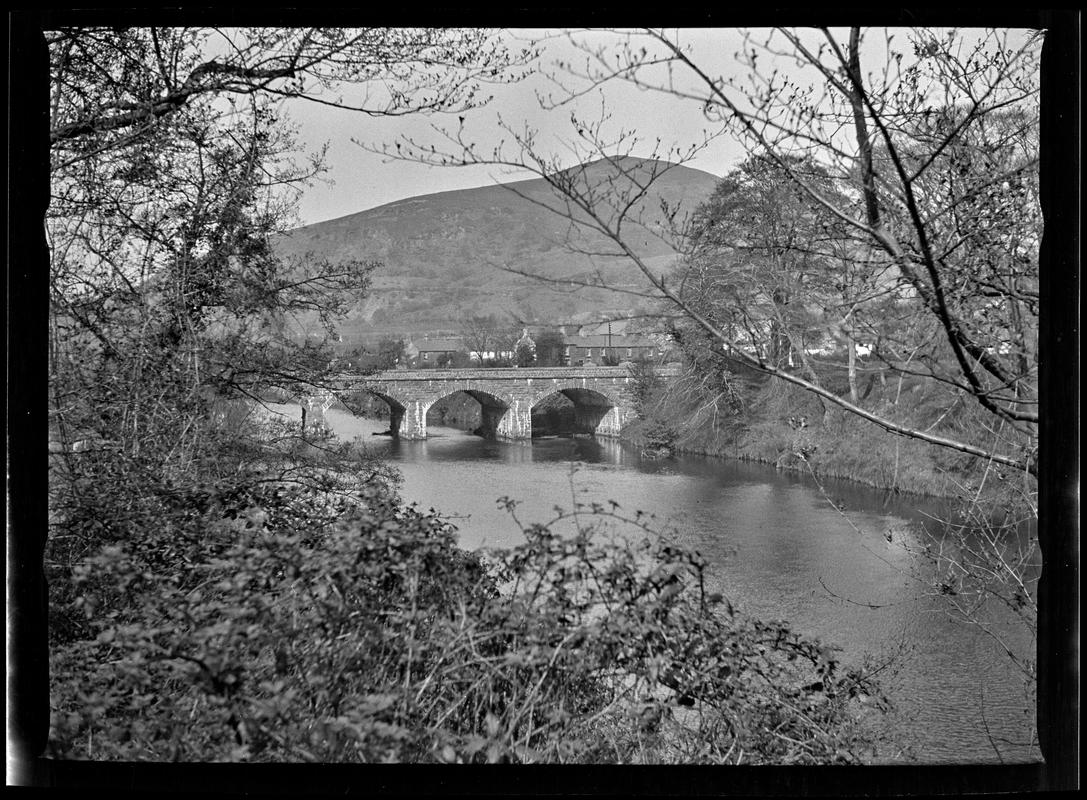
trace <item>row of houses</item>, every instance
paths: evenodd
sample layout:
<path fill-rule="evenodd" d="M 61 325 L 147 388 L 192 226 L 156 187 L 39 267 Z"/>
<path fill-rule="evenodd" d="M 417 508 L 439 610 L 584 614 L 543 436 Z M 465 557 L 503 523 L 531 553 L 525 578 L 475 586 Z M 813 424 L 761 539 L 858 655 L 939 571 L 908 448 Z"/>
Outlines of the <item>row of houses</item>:
<path fill-rule="evenodd" d="M 599 364 L 609 357 L 621 361 L 629 361 L 641 359 L 655 359 L 661 355 L 664 349 L 661 343 L 648 336 L 635 334 L 595 334 L 564 337 L 565 345 L 564 356 L 568 364 L 579 365 L 590 362 Z"/>
<path fill-rule="evenodd" d="M 657 358 L 664 352 L 666 343 L 660 339 L 641 334 L 615 334 L 601 333 L 584 335 L 580 333 L 574 334 L 561 333 L 563 341 L 563 361 L 568 365 L 602 364 L 608 361 L 617 362 Z M 506 352 L 488 351 L 480 352 L 470 349 L 459 336 L 426 338 L 409 341 L 405 349 L 408 360 L 423 366 L 434 366 L 454 363 L 458 356 L 462 358 L 466 355 L 472 361 L 478 362 L 498 358 L 514 358 L 516 350 Z M 526 330 L 517 344 L 527 341 L 535 350 L 535 342 Z"/>

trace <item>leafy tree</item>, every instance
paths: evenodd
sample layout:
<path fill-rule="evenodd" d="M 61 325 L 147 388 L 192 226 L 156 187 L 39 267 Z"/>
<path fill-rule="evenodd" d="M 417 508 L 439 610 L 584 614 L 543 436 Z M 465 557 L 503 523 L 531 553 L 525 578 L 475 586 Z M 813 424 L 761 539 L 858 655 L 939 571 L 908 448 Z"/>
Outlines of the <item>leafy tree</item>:
<path fill-rule="evenodd" d="M 555 330 L 545 330 L 535 338 L 537 365 L 542 366 L 564 366 L 565 340 L 561 333 Z"/>
<path fill-rule="evenodd" d="M 436 363 L 438 367 L 449 368 L 464 368 L 471 365 L 471 358 L 467 353 L 461 352 L 443 353 L 439 355 Z"/>
<path fill-rule="evenodd" d="M 492 362 L 492 366 L 505 367 L 511 366 L 515 363 L 517 343 L 522 334 L 521 328 L 506 324 L 499 324 L 493 333 L 494 358 Z"/>
<path fill-rule="evenodd" d="M 536 361 L 536 349 L 534 345 L 531 341 L 518 341 L 515 347 L 514 359 L 517 366 L 522 367 L 532 366 Z"/>
<path fill-rule="evenodd" d="M 655 364 L 643 356 L 632 361 L 630 369 L 633 399 L 633 408 L 638 418 L 642 420 L 649 418 L 664 386 L 664 382 L 657 372 Z"/>
<path fill-rule="evenodd" d="M 363 370 L 368 368 L 370 357 L 364 345 L 361 345 L 344 352 L 337 362 L 342 369 L 349 370 Z"/>
<path fill-rule="evenodd" d="M 404 340 L 394 337 L 383 337 L 379 342 L 377 346 L 376 357 L 376 364 L 379 369 L 391 369 L 404 362 L 406 346 Z"/>
<path fill-rule="evenodd" d="M 732 340 L 743 343 L 744 350 L 780 368 L 795 367 L 816 384 L 820 381 L 808 358 L 808 349 L 830 334 L 825 313 L 842 303 L 841 293 L 834 290 L 843 286 L 833 249 L 843 247 L 844 232 L 836 219 L 802 193 L 774 163 L 756 156 L 745 162 L 720 182 L 711 197 L 695 211 L 691 226 L 688 256 L 682 273 L 683 299 L 721 327 L 732 331 Z M 820 171 L 816 164 L 802 164 L 793 159 L 791 167 L 815 179 Z M 834 193 L 829 180 L 823 179 L 823 193 Z"/>

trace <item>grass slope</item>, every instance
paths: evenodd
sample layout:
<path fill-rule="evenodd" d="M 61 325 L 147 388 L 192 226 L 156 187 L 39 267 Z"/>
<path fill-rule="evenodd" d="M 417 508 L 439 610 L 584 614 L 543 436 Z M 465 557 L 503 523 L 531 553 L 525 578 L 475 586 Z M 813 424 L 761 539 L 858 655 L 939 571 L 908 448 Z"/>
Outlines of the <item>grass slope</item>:
<path fill-rule="evenodd" d="M 511 269 L 558 279 L 593 281 L 596 277 L 617 288 L 643 287 L 640 274 L 626 258 L 594 257 L 571 248 L 596 251 L 609 249 L 601 236 L 589 236 L 566 219 L 543 206 L 558 207 L 558 201 L 542 178 L 506 184 L 419 196 L 297 229 L 278 241 L 279 252 L 288 257 L 337 260 L 352 258 L 381 261 L 368 296 L 360 299 L 340 328 L 345 340 L 378 332 L 405 333 L 458 328 L 465 315 L 495 313 L 526 322 L 547 323 L 634 305 L 629 295 L 598 289 L 545 283 L 506 271 Z M 712 190 L 718 178 L 708 173 L 676 165 L 659 178 L 637 208 L 649 222 L 659 217 L 662 199 L 690 213 Z M 629 238 L 639 255 L 656 268 L 665 268 L 675 258 L 675 250 L 650 227 L 634 227 Z M 590 181 L 604 180 L 606 169 L 598 163 L 586 167 Z M 648 162 L 628 158 L 626 167 L 638 172 L 651 166 Z"/>

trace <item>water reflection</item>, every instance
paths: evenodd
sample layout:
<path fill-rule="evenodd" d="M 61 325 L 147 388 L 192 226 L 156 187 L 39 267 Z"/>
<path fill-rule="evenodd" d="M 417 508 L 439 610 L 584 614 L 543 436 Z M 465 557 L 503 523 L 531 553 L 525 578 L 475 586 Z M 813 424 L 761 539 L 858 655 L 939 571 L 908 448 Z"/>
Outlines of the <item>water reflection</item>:
<path fill-rule="evenodd" d="M 586 464 L 608 464 L 626 467 L 638 467 L 639 459 L 635 454 L 615 441 L 588 437 L 542 437 L 527 441 L 503 441 L 489 440 L 455 429 L 432 426 L 425 441 L 390 440 L 385 448 L 389 457 L 401 461 L 415 461 L 424 460 L 437 462 L 491 460 L 513 465 L 540 463 L 579 462 Z"/>
<path fill-rule="evenodd" d="M 934 521 L 948 516 L 942 503 L 887 495 L 855 484 L 775 471 L 762 465 L 689 457 L 653 462 L 611 440 L 555 437 L 520 444 L 485 440 L 457 430 L 433 427 L 426 441 L 400 441 L 369 435 L 385 426 L 332 410 L 327 419 L 343 439 L 359 437 L 366 447 L 396 463 L 405 475 L 401 494 L 424 507 L 438 508 L 458 526 L 463 547 L 508 546 L 522 542 L 521 529 L 495 501 L 504 495 L 522 501 L 517 511 L 523 522 L 547 521 L 557 505 L 568 510 L 577 503 L 616 501 L 623 512 L 654 514 L 658 528 L 684 546 L 699 551 L 710 563 L 709 589 L 723 592 L 737 607 L 759 616 L 786 619 L 797 629 L 838 645 L 846 662 L 894 652 L 894 670 L 885 677 L 897 709 L 891 723 L 895 730 L 916 739 L 919 757 L 926 761 L 993 760 L 994 751 L 986 730 L 1013 741 L 1028 738 L 1034 710 L 997 639 L 951 619 L 948 599 L 933 591 L 929 564 L 921 554 L 925 543 L 945 543 Z M 993 607 L 979 611 L 993 633 L 1022 653 L 1031 651 L 1030 638 Z M 1002 744 L 1004 758 L 1031 758 L 1032 750 Z"/>

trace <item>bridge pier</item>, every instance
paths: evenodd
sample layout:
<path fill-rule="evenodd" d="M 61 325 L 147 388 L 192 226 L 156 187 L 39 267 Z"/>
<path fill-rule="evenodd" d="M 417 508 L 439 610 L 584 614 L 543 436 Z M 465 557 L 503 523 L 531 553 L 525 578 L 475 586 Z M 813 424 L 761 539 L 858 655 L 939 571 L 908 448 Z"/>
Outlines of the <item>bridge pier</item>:
<path fill-rule="evenodd" d="M 427 431 L 426 414 L 430 404 L 422 400 L 415 399 L 407 401 L 398 414 L 396 410 L 392 411 L 391 429 L 394 435 L 401 439 L 418 440 L 427 438 Z"/>
<path fill-rule="evenodd" d="M 318 428 L 326 425 L 325 413 L 332 405 L 334 398 L 331 392 L 323 391 L 316 393 L 303 395 L 299 400 L 299 404 L 302 408 L 302 424 L 304 429 Z"/>
<path fill-rule="evenodd" d="M 627 420 L 633 414 L 632 410 L 614 406 L 608 409 L 597 425 L 595 431 L 597 435 L 609 437 L 617 437 L 620 435 L 623 425 Z"/>
<path fill-rule="evenodd" d="M 405 411 L 404 407 L 400 406 L 394 406 L 390 405 L 390 424 L 389 431 L 394 437 L 398 437 Z"/>
<path fill-rule="evenodd" d="M 491 439 L 498 438 L 498 430 L 502 419 L 506 411 L 506 407 L 495 404 L 489 404 L 477 397 L 477 401 L 480 402 L 480 407 L 481 422 L 479 433 L 485 438 Z"/>
<path fill-rule="evenodd" d="M 496 438 L 510 440 L 532 439 L 532 428 L 531 411 L 533 403 L 531 398 L 516 398 L 500 419 L 495 433 Z"/>

